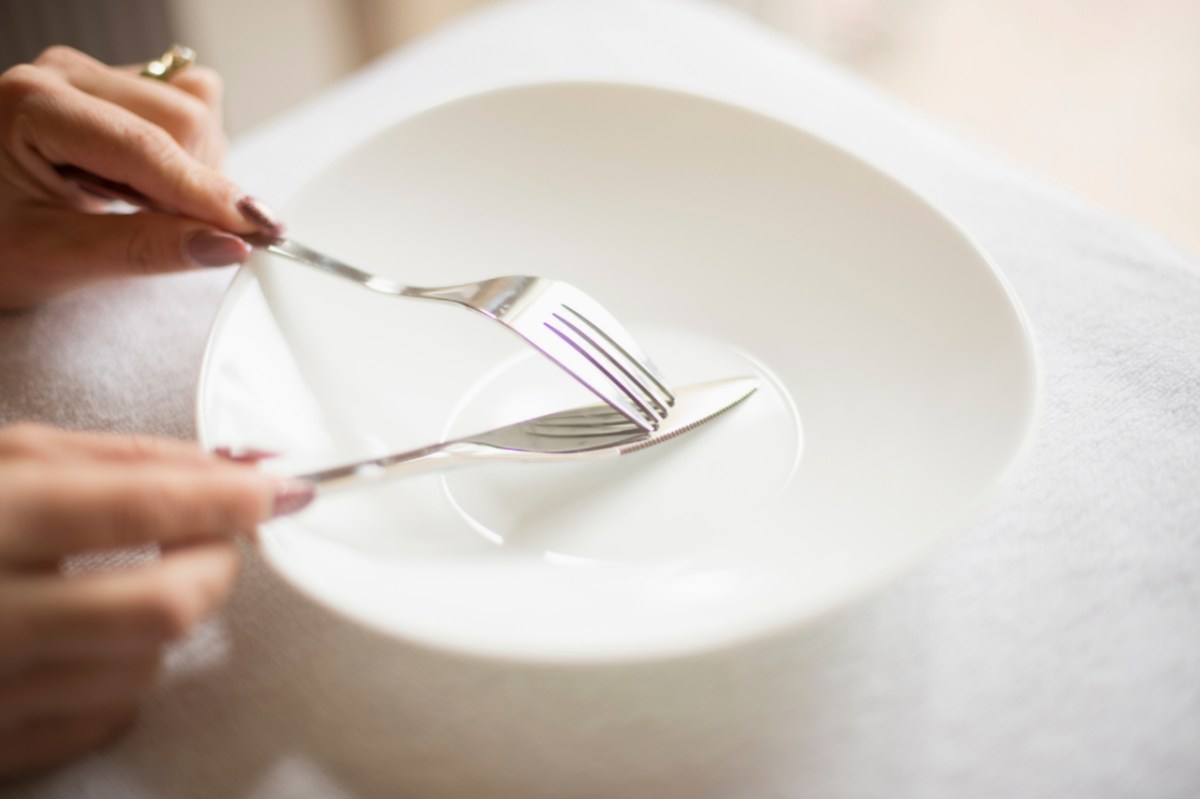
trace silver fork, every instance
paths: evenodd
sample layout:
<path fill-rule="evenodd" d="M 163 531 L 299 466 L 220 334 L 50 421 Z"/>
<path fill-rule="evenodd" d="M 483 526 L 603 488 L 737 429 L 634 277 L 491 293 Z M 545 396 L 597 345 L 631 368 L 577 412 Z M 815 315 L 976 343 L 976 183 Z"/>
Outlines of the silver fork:
<path fill-rule="evenodd" d="M 589 295 L 563 281 L 531 276 L 507 276 L 445 287 L 408 286 L 362 270 L 284 237 L 244 236 L 256 247 L 353 281 L 381 294 L 451 302 L 486 315 L 510 328 L 643 431 L 657 430 L 676 400 L 659 370 L 615 317 Z"/>
<path fill-rule="evenodd" d="M 644 431 L 656 431 L 676 400 L 658 369 L 619 322 L 596 301 L 582 291 L 562 281 L 530 276 L 509 276 L 452 286 L 431 288 L 408 286 L 368 273 L 289 239 L 262 234 L 241 236 L 252 245 L 358 283 L 383 294 L 451 302 L 479 312 L 509 327 L 603 400 Z M 143 209 L 158 210 L 153 202 L 128 185 L 117 183 L 72 165 L 59 165 L 55 170 L 62 176 L 110 199 L 119 199 Z"/>

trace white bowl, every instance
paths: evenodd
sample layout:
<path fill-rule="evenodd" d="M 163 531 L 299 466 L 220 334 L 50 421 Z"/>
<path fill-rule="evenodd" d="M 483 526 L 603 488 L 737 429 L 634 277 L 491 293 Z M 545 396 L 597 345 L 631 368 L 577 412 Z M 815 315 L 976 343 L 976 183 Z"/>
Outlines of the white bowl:
<path fill-rule="evenodd" d="M 649 87 L 599 84 L 521 86 L 468 97 L 417 115 L 349 153 L 303 190 L 285 212 L 295 238 L 379 274 L 416 285 L 444 285 L 508 273 L 561 277 L 591 293 L 625 322 L 676 384 L 748 372 L 762 375 L 764 390 L 709 427 L 654 450 L 601 464 L 495 466 L 386 483 L 323 498 L 302 514 L 263 527 L 265 557 L 298 588 L 351 618 L 412 641 L 495 657 L 553 661 L 632 660 L 714 649 L 805 621 L 885 583 L 959 528 L 995 489 L 1030 437 L 1038 379 L 1029 328 L 1004 280 L 958 228 L 896 181 L 804 131 L 722 102 Z M 383 297 L 293 263 L 258 256 L 235 280 L 214 328 L 198 394 L 202 443 L 256 445 L 289 453 L 276 469 L 298 469 L 402 449 L 591 399 L 588 394 L 493 321 L 437 303 Z"/>

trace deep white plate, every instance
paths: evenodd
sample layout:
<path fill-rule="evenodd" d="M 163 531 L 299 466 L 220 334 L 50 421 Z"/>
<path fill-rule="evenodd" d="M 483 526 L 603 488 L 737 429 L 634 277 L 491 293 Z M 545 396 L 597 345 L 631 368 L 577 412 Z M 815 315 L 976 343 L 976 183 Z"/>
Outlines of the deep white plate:
<path fill-rule="evenodd" d="M 647 87 L 567 83 L 519 87 L 472 96 L 419 114 L 349 153 L 301 192 L 284 214 L 295 238 L 379 274 L 416 285 L 443 285 L 509 273 L 564 278 L 592 294 L 622 319 L 676 384 L 753 372 L 765 387 L 741 407 L 690 437 L 609 463 L 494 466 L 398 481 L 324 497 L 301 515 L 264 526 L 265 557 L 298 588 L 352 618 L 407 639 L 488 656 L 565 661 L 638 659 L 713 649 L 800 623 L 881 585 L 958 529 L 994 490 L 1030 436 L 1038 387 L 1034 352 L 1025 318 L 1001 277 L 958 228 L 897 182 L 804 131 L 720 102 Z M 306 468 L 392 451 L 593 400 L 588 393 L 493 321 L 438 303 L 383 297 L 296 264 L 257 256 L 232 285 L 214 327 L 200 382 L 198 419 L 204 445 L 253 445 L 288 453 L 273 469 Z"/>

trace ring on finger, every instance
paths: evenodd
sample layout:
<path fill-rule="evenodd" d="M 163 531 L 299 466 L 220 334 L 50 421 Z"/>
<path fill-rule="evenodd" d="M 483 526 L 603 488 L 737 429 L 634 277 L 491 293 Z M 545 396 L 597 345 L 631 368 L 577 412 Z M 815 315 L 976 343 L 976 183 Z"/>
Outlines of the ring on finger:
<path fill-rule="evenodd" d="M 175 44 L 157 59 L 149 61 L 143 68 L 139 75 L 166 82 L 170 81 L 172 77 L 186 69 L 196 61 L 196 52 L 191 48 L 179 44 Z"/>

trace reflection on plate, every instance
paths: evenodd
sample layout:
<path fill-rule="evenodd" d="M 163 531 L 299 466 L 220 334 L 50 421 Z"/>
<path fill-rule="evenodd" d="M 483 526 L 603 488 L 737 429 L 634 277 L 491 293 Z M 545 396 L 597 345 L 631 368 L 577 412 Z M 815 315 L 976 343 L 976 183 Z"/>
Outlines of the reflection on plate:
<path fill-rule="evenodd" d="M 261 538 L 267 559 L 300 589 L 352 618 L 407 639 L 484 655 L 535 660 L 615 660 L 648 658 L 715 648 L 801 622 L 865 592 L 910 565 L 960 525 L 991 494 L 1030 436 L 1037 382 L 1029 329 L 1003 281 L 958 229 L 896 182 L 803 131 L 713 100 L 645 87 L 587 84 L 522 86 L 468 97 L 414 117 L 348 154 L 309 185 L 286 211 L 299 240 L 404 283 L 440 285 L 504 274 L 543 274 L 579 285 L 617 314 L 676 384 L 754 372 L 765 388 L 727 416 L 677 442 L 610 462 L 554 466 L 504 465 L 391 482 L 325 497 L 301 515 L 266 525 Z M 198 415 L 202 443 L 254 445 L 289 453 L 279 468 L 305 469 L 397 450 L 591 401 L 591 395 L 492 321 L 440 304 L 378 296 L 304 267 L 257 256 L 230 288 L 213 331 L 201 379 Z"/>

